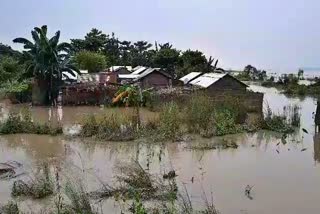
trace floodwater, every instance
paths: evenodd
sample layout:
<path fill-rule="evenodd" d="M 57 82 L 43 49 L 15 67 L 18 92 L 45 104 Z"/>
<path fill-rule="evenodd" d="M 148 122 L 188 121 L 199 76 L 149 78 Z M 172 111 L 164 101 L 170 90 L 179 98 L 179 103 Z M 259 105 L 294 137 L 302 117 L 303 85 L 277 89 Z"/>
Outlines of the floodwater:
<path fill-rule="evenodd" d="M 286 214 L 299 213 L 318 214 L 320 207 L 318 200 L 320 196 L 320 136 L 315 135 L 312 114 L 315 110 L 316 101 L 312 98 L 289 98 L 279 93 L 276 89 L 257 86 L 251 86 L 251 90 L 265 92 L 264 107 L 269 106 L 272 110 L 281 112 L 284 106 L 295 103 L 301 107 L 301 128 L 305 128 L 309 133 L 299 132 L 287 138 L 287 144 L 283 144 L 279 135 L 264 131 L 253 134 L 242 134 L 210 139 L 195 138 L 190 142 L 159 144 L 153 144 L 133 142 L 119 143 L 100 143 L 77 140 L 72 140 L 62 137 L 41 136 L 33 135 L 13 135 L 0 137 L 0 162 L 14 160 L 23 163 L 26 171 L 36 170 L 38 164 L 49 162 L 54 169 L 61 169 L 62 176 L 72 181 L 80 177 L 88 191 L 97 190 L 101 185 L 101 181 L 108 183 L 114 183 L 114 168 L 117 163 L 134 160 L 138 160 L 145 169 L 149 164 L 150 172 L 160 175 L 173 169 L 178 173 L 177 181 L 181 191 L 185 185 L 195 207 L 202 207 L 205 195 L 210 199 L 212 194 L 214 203 L 219 211 L 223 214 L 243 213 L 254 214 L 268 214 L 273 213 Z M 60 117 L 64 124 L 72 124 L 85 114 L 94 112 L 105 111 L 97 107 L 74 107 L 60 109 L 64 115 L 53 109 L 51 113 L 52 118 Z M 211 150 L 201 150 L 189 149 L 190 145 L 197 145 L 220 141 L 234 141 L 239 145 L 239 149 Z M 49 204 L 53 204 L 53 198 L 46 200 L 35 201 L 24 199 L 19 199 L 19 203 L 27 211 L 44 208 Z M 4 203 L 9 200 L 13 180 L 6 181 L 0 180 L 0 203 Z M 120 213 L 120 204 L 112 200 L 105 200 L 95 206 L 102 206 L 105 213 Z M 36 108 L 32 111 L 35 119 L 48 120 L 48 109 Z M 252 200 L 245 196 L 245 189 L 247 185 L 253 186 L 251 192 Z M 145 115 L 153 116 L 153 113 L 145 111 Z M 6 107 L 4 107 L 1 114 L 6 115 Z"/>

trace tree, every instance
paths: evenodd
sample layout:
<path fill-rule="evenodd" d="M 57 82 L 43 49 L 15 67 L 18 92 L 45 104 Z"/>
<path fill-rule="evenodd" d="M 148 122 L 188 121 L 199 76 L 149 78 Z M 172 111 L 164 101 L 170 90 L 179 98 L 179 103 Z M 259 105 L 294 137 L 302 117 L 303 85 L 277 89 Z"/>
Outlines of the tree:
<path fill-rule="evenodd" d="M 171 72 L 172 75 L 174 75 L 174 71 L 179 62 L 179 57 L 180 53 L 179 51 L 175 49 L 166 48 L 162 48 L 157 52 L 156 52 L 153 58 L 153 64 L 155 67 L 159 67 L 165 69 L 170 72 Z"/>
<path fill-rule="evenodd" d="M 102 52 L 107 42 L 107 35 L 103 33 L 99 30 L 95 28 L 94 28 L 88 33 L 87 33 L 84 39 L 85 40 L 79 39 L 71 39 L 71 44 L 73 48 L 74 51 L 77 52 L 85 50 L 93 52 Z"/>
<path fill-rule="evenodd" d="M 18 80 L 20 76 L 23 72 L 23 65 L 20 64 L 18 60 L 12 57 L 8 56 L 5 56 L 0 58 L 0 84 L 2 84 L 6 82 L 11 82 L 14 80 Z"/>
<path fill-rule="evenodd" d="M 2 44 L 1 42 L 0 44 L 0 58 L 3 57 L 7 56 L 11 57 L 18 58 L 21 56 L 20 52 L 13 50 L 10 46 Z"/>
<path fill-rule="evenodd" d="M 152 56 L 154 55 L 155 51 L 153 50 L 149 50 L 152 46 L 151 44 L 145 41 L 138 41 L 134 43 L 134 46 L 131 52 L 132 60 L 132 65 L 135 66 L 141 65 L 144 66 L 151 66 L 152 64 Z"/>
<path fill-rule="evenodd" d="M 123 65 L 131 65 L 132 63 L 132 57 L 131 53 L 134 47 L 131 43 L 130 41 L 123 41 L 121 42 L 120 43 L 120 64 Z"/>
<path fill-rule="evenodd" d="M 44 25 L 40 28 L 36 27 L 31 31 L 33 42 L 32 42 L 25 38 L 17 38 L 12 41 L 16 43 L 20 43 L 24 45 L 23 57 L 26 67 L 26 75 L 32 77 L 45 84 L 40 84 L 40 90 L 45 91 L 44 97 L 40 98 L 40 102 L 43 103 L 53 102 L 58 96 L 58 91 L 62 81 L 62 72 L 67 72 L 74 76 L 74 72 L 79 70 L 73 66 L 71 62 L 70 53 L 71 46 L 67 43 L 59 43 L 60 35 L 60 31 L 57 31 L 53 37 L 49 39 L 47 36 L 47 26 Z"/>
<path fill-rule="evenodd" d="M 87 70 L 91 73 L 94 72 L 98 72 L 106 68 L 107 65 L 105 56 L 94 52 L 84 51 L 82 51 L 75 55 L 75 61 L 77 64 L 78 68 L 82 69 Z"/>
<path fill-rule="evenodd" d="M 107 39 L 103 50 L 104 54 L 108 57 L 109 60 L 112 65 L 117 65 L 120 61 L 120 42 L 118 38 L 116 38 L 114 33 L 112 33 L 111 37 L 109 36 L 107 36 Z"/>
<path fill-rule="evenodd" d="M 189 73 L 194 72 L 200 72 L 207 71 L 208 69 L 208 64 L 207 60 L 205 56 L 202 52 L 198 51 L 188 50 L 184 52 L 183 52 L 180 57 L 178 69 L 177 67 L 176 72 L 177 77 L 181 77 Z"/>

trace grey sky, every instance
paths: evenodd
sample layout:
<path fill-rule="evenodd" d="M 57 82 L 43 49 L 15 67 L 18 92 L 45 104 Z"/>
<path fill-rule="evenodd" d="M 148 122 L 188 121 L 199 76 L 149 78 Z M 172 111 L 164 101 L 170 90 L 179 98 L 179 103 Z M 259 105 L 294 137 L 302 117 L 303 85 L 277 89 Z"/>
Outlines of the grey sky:
<path fill-rule="evenodd" d="M 198 49 L 221 60 L 221 65 L 227 68 L 243 68 L 246 64 L 251 64 L 261 68 L 277 71 L 294 71 L 303 66 L 314 67 L 320 67 L 320 30 L 319 26 L 320 14 L 320 0 L 314 0 L 125 0 L 0 0 L 0 42 L 17 47 L 12 44 L 12 39 L 16 37 L 30 37 L 30 32 L 33 27 L 47 24 L 52 34 L 57 30 L 61 30 L 63 40 L 83 37 L 91 28 L 95 27 L 107 33 L 115 32 L 120 39 L 135 40 L 147 40 L 152 43 L 156 40 L 160 42 L 171 42 L 179 49 Z"/>

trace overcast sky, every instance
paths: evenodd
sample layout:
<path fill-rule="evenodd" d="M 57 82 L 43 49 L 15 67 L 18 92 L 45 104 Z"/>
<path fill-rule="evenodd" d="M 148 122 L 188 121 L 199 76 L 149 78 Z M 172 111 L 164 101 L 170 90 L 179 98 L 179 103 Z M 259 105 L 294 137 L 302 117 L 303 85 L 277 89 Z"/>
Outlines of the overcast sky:
<path fill-rule="evenodd" d="M 16 47 L 11 40 L 16 37 L 30 37 L 30 31 L 35 26 L 48 25 L 50 34 L 61 29 L 63 40 L 67 41 L 71 38 L 82 38 L 91 28 L 96 27 L 106 33 L 115 32 L 120 39 L 133 40 L 147 40 L 152 43 L 156 40 L 160 42 L 170 42 L 179 49 L 198 49 L 214 57 L 219 58 L 221 62 L 220 66 L 227 68 L 242 68 L 249 63 L 259 68 L 268 69 L 275 71 L 294 71 L 301 67 L 320 67 L 320 0 L 315 0 L 0 0 L 0 42 Z"/>

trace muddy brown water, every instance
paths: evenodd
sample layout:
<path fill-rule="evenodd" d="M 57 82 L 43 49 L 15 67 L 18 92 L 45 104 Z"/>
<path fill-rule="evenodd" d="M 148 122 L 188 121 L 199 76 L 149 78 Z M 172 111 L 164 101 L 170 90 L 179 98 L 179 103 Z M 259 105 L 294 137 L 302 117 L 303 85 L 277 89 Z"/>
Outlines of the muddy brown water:
<path fill-rule="evenodd" d="M 180 187 L 185 185 L 195 206 L 199 207 L 203 206 L 203 199 L 205 194 L 210 199 L 212 192 L 214 203 L 222 214 L 245 213 L 269 214 L 274 213 L 288 214 L 297 213 L 319 213 L 320 207 L 318 200 L 320 196 L 320 137 L 314 134 L 312 114 L 315 110 L 315 100 L 311 98 L 288 98 L 280 93 L 275 89 L 269 89 L 258 86 L 250 86 L 255 91 L 261 91 L 265 93 L 265 106 L 269 105 L 273 111 L 282 111 L 283 106 L 290 104 L 298 104 L 301 108 L 302 127 L 308 130 L 309 134 L 301 132 L 287 138 L 288 143 L 284 145 L 281 142 L 281 135 L 263 131 L 253 134 L 241 134 L 210 139 L 195 138 L 192 142 L 172 143 L 162 145 L 132 142 L 120 143 L 99 143 L 58 137 L 29 135 L 13 135 L 0 137 L 0 162 L 14 160 L 23 163 L 26 170 L 30 172 L 36 170 L 38 165 L 45 161 L 50 163 L 53 168 L 62 168 L 61 175 L 74 182 L 80 178 L 85 184 L 87 190 L 96 190 L 101 186 L 100 181 L 113 184 L 114 167 L 118 162 L 138 160 L 145 169 L 149 163 L 150 172 L 161 175 L 171 169 L 175 169 L 178 175 L 177 180 Z M 94 112 L 106 111 L 97 107 L 70 107 L 51 111 L 51 117 L 55 119 L 59 116 L 64 124 L 72 124 L 83 115 Z M 213 150 L 193 150 L 186 147 L 201 145 L 219 141 L 234 141 L 239 145 L 239 149 Z M 41 209 L 53 204 L 54 198 L 43 200 L 34 200 L 19 198 L 18 202 L 25 210 L 30 212 Z M 14 180 L 0 180 L 0 203 L 4 203 L 11 199 L 10 192 Z M 120 213 L 120 204 L 110 199 L 94 205 L 103 208 L 104 213 Z M 48 120 L 48 108 L 32 108 L 34 119 L 44 121 Z M 253 199 L 251 200 L 245 196 L 245 189 L 247 185 L 253 186 L 251 193 Z M 1 111 L 1 118 L 6 116 L 9 106 L 4 106 Z M 144 117 L 153 117 L 153 112 L 143 111 Z M 194 183 L 190 180 L 194 176 Z"/>

